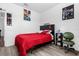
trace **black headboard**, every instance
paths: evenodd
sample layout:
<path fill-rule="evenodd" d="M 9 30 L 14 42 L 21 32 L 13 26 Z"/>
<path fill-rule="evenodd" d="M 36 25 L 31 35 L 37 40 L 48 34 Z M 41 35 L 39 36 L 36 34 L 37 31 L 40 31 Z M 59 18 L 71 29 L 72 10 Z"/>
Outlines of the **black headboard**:
<path fill-rule="evenodd" d="M 51 32 L 54 36 L 55 32 L 55 25 L 53 24 L 49 25 L 44 26 L 46 25 L 44 25 L 40 26 L 40 30 L 51 30 L 53 32 Z"/>

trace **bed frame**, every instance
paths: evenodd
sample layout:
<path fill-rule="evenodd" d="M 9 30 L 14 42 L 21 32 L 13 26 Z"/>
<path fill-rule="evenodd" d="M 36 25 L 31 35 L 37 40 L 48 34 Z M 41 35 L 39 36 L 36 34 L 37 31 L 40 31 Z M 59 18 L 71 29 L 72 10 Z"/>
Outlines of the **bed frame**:
<path fill-rule="evenodd" d="M 52 41 L 41 44 L 38 45 L 33 47 L 27 51 L 30 52 L 32 54 L 33 51 L 39 48 L 49 44 L 51 45 L 55 43 L 51 43 L 54 42 L 53 39 Z"/>

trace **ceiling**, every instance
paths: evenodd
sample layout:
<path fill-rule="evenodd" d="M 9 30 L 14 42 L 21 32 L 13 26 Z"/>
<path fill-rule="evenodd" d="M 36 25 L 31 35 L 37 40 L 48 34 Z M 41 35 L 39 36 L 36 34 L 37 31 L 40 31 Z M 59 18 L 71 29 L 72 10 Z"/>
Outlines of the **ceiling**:
<path fill-rule="evenodd" d="M 29 8 L 38 12 L 43 12 L 57 5 L 57 3 L 29 3 L 28 6 L 31 7 Z"/>
<path fill-rule="evenodd" d="M 41 13 L 57 5 L 59 3 L 17 3 L 17 5 L 22 6 L 28 6 L 29 8 L 30 9 L 31 9 L 40 13 Z"/>

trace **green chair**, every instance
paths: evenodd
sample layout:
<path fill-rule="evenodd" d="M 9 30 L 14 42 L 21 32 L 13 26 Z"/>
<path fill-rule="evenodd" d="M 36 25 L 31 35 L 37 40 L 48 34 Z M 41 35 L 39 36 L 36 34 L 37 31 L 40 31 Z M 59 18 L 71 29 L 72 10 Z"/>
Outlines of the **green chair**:
<path fill-rule="evenodd" d="M 64 44 L 66 44 L 66 46 L 64 46 L 65 50 L 65 52 L 71 51 L 75 53 L 76 54 L 74 51 L 76 50 L 73 48 L 74 43 L 75 45 L 74 41 L 72 41 L 74 38 L 74 34 L 70 32 L 65 32 L 63 35 L 64 38 L 63 43 Z"/>

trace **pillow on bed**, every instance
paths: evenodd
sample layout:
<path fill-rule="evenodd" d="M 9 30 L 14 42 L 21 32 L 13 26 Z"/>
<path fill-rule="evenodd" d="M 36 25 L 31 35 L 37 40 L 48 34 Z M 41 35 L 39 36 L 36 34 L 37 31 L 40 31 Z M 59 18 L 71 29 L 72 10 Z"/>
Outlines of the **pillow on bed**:
<path fill-rule="evenodd" d="M 45 30 L 40 33 L 42 34 L 49 34 L 50 31 L 49 30 Z"/>

